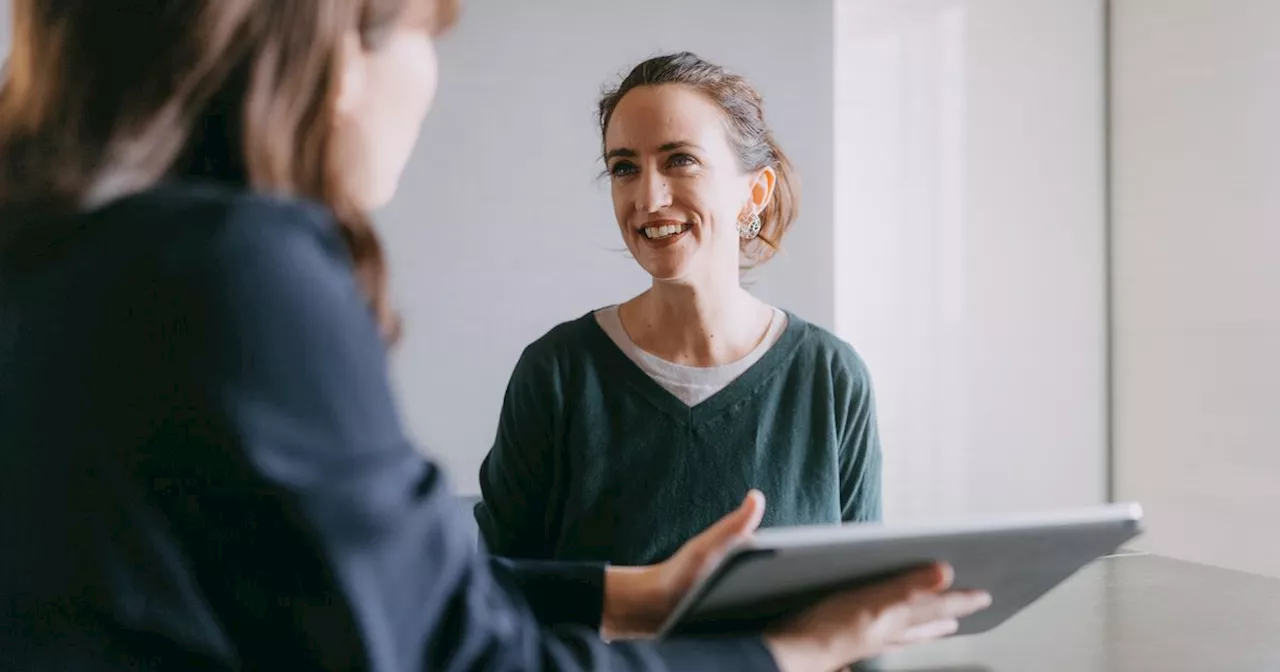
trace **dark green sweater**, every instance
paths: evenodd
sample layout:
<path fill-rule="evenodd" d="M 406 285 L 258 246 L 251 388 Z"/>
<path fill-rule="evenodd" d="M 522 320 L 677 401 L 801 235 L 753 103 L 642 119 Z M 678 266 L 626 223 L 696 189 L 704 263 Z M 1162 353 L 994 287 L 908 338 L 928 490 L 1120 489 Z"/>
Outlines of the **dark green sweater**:
<path fill-rule="evenodd" d="M 525 349 L 508 384 L 494 446 L 479 471 L 483 502 L 476 507 L 477 522 L 492 553 L 510 557 L 605 561 L 628 565 L 661 562 L 691 538 L 737 506 L 750 488 L 759 488 L 768 499 L 763 527 L 880 520 L 881 459 L 871 385 L 866 367 L 852 348 L 835 336 L 790 314 L 785 332 L 759 361 L 717 394 L 690 408 L 643 372 L 612 342 L 591 313 L 555 328 Z"/>

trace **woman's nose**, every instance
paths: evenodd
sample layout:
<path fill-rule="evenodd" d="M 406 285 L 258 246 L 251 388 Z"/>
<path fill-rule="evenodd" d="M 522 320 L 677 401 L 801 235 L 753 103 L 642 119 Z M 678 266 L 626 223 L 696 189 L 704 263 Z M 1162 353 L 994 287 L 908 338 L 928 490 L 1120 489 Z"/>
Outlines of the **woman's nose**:
<path fill-rule="evenodd" d="M 656 171 L 646 171 L 639 180 L 641 192 L 636 200 L 636 207 L 638 211 L 650 213 L 656 212 L 671 205 L 671 196 L 668 183 L 664 176 Z"/>

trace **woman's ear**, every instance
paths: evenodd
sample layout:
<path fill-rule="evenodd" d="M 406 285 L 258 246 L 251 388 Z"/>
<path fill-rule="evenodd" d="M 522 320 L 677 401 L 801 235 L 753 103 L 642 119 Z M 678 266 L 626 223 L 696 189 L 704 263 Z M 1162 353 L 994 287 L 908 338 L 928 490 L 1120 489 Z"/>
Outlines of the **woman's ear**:
<path fill-rule="evenodd" d="M 751 185 L 751 193 L 750 206 L 753 212 L 758 214 L 766 208 L 771 200 L 776 186 L 777 172 L 771 167 L 765 167 L 758 172 Z"/>
<path fill-rule="evenodd" d="M 367 75 L 366 68 L 366 54 L 358 33 L 352 29 L 343 39 L 339 48 L 339 69 L 337 86 L 336 111 L 340 118 L 358 114 L 365 92 Z"/>

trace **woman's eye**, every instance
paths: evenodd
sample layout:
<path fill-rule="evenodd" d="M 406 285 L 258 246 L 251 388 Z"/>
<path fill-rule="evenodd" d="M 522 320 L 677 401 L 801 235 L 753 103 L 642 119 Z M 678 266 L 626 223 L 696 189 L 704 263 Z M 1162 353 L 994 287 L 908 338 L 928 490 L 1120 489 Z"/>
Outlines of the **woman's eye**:
<path fill-rule="evenodd" d="M 633 174 L 636 172 L 636 167 L 632 163 L 625 161 L 619 161 L 612 166 L 609 171 L 612 177 L 620 177 Z"/>
<path fill-rule="evenodd" d="M 691 155 L 685 154 L 675 154 L 668 159 L 668 164 L 673 167 L 683 167 L 695 165 L 697 162 Z"/>

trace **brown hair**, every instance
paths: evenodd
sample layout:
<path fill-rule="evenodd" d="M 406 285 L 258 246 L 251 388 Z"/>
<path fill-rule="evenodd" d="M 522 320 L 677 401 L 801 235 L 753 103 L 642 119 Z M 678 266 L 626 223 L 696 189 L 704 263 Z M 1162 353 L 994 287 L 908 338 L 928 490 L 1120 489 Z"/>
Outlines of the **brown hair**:
<path fill-rule="evenodd" d="M 342 40 L 355 28 L 367 49 L 376 48 L 387 31 L 400 20 L 415 20 L 435 35 L 447 29 L 456 17 L 456 0 L 131 0 L 122 3 L 99 0 L 13 0 L 13 45 L 0 92 L 0 205 L 35 205 L 56 210 L 85 210 L 176 176 L 197 175 L 238 183 L 254 189 L 316 200 L 332 209 L 352 256 L 358 280 L 387 339 L 395 339 L 398 320 L 389 305 L 384 253 L 370 222 L 339 182 L 340 160 L 332 136 Z"/>
<path fill-rule="evenodd" d="M 725 115 L 728 138 L 737 155 L 741 170 L 748 172 L 770 167 L 776 172 L 777 180 L 772 199 L 760 215 L 762 225 L 759 236 L 751 241 L 741 241 L 745 268 L 757 265 L 771 259 L 798 214 L 799 200 L 798 178 L 792 165 L 777 143 L 765 119 L 762 97 L 744 78 L 687 51 L 651 58 L 635 66 L 616 88 L 606 90 L 597 106 L 602 142 L 615 108 L 627 93 L 638 87 L 677 84 L 691 87 L 717 104 Z"/>

